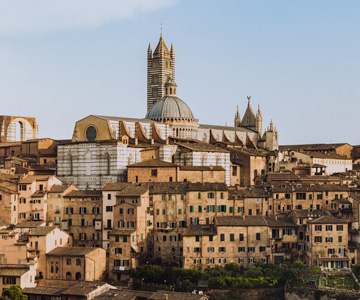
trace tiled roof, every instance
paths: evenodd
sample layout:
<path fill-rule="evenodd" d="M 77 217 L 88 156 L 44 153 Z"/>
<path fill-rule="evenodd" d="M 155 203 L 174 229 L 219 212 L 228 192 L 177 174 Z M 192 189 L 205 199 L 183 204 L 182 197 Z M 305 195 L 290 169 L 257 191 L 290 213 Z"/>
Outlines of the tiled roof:
<path fill-rule="evenodd" d="M 89 247 L 58 247 L 53 250 L 47 253 L 46 255 L 57 256 L 82 256 L 92 252 L 98 249 L 99 248 Z"/>
<path fill-rule="evenodd" d="M 45 222 L 44 220 L 27 220 L 20 223 L 19 223 L 14 227 L 19 228 L 36 228 L 46 223 Z"/>
<path fill-rule="evenodd" d="M 97 197 L 102 196 L 102 190 L 74 190 L 70 192 L 65 196 L 63 197 L 88 197 L 95 196 Z"/>
<path fill-rule="evenodd" d="M 271 181 L 277 180 L 284 181 L 297 181 L 301 178 L 299 176 L 293 173 L 289 172 L 270 172 L 267 174 L 267 178 Z"/>
<path fill-rule="evenodd" d="M 204 235 L 215 235 L 218 233 L 214 224 L 206 225 L 202 225 L 198 224 L 196 225 L 191 225 L 187 228 L 183 234 L 183 236 L 187 236 Z"/>
<path fill-rule="evenodd" d="M 179 146 L 185 148 L 192 151 L 199 152 L 217 152 L 228 153 L 229 151 L 219 147 L 206 143 L 186 143 L 174 142 Z"/>
<path fill-rule="evenodd" d="M 163 183 L 151 183 L 149 186 L 149 190 L 150 194 L 185 194 L 187 191 L 189 186 L 189 182 L 165 182 Z"/>
<path fill-rule="evenodd" d="M 315 224 L 347 224 L 348 222 L 344 220 L 330 216 L 323 216 L 321 217 L 311 221 L 308 221 L 308 223 Z"/>
<path fill-rule="evenodd" d="M 27 267 L 7 267 L 0 267 L 0 276 L 21 276 L 25 274 L 25 273 L 29 271 L 29 268 Z"/>
<path fill-rule="evenodd" d="M 128 236 L 132 234 L 135 230 L 136 229 L 113 229 L 110 233 L 110 235 L 123 235 Z"/>
<path fill-rule="evenodd" d="M 224 216 L 222 217 L 216 217 L 216 224 L 219 226 L 267 226 L 267 221 L 266 223 L 265 217 L 261 216 Z"/>
<path fill-rule="evenodd" d="M 115 195 L 122 197 L 136 196 L 140 196 L 147 192 L 149 190 L 148 186 L 142 185 L 128 185 L 122 190 L 116 193 L 118 194 Z"/>
<path fill-rule="evenodd" d="M 221 130 L 230 131 L 243 132 L 247 132 L 252 133 L 255 132 L 251 130 L 243 127 L 235 127 L 229 126 L 215 125 L 199 124 L 199 129 L 208 129 Z"/>
<path fill-rule="evenodd" d="M 253 187 L 245 187 L 237 188 L 229 190 L 229 199 L 236 200 L 236 199 L 253 198 L 263 198 L 272 197 L 272 194 L 270 190 L 266 188 L 262 187 L 255 187 L 251 186 Z"/>
<path fill-rule="evenodd" d="M 30 230 L 27 234 L 27 235 L 32 236 L 45 236 L 49 234 L 51 232 L 57 228 L 56 226 L 39 226 L 39 227 L 31 229 Z"/>
<path fill-rule="evenodd" d="M 295 184 L 286 184 L 274 186 L 272 189 L 274 193 L 289 192 L 293 191 L 296 192 L 327 192 L 325 191 L 332 192 L 330 191 L 337 192 L 348 192 L 349 188 L 344 185 L 334 184 L 302 184 L 299 183 Z"/>
<path fill-rule="evenodd" d="M 211 166 L 181 166 L 180 169 L 182 171 L 225 171 L 225 169 L 221 166 L 215 166 L 209 165 Z"/>
<path fill-rule="evenodd" d="M 66 183 L 68 184 L 57 185 L 53 185 L 49 191 L 47 192 L 54 193 L 62 193 L 72 184 Z"/>
<path fill-rule="evenodd" d="M 195 294 L 189 293 L 184 293 L 168 291 L 158 291 L 154 293 L 151 296 L 146 299 L 151 300 L 161 300 L 165 299 L 172 300 L 201 300 L 206 299 L 208 298 L 204 295 Z M 164 296 L 167 295 L 167 298 Z"/>
<path fill-rule="evenodd" d="M 311 216 L 312 218 L 317 217 L 323 216 L 329 214 L 325 211 L 321 210 L 313 210 L 311 211 L 303 209 L 294 209 L 296 210 L 292 210 L 292 212 L 296 217 L 303 218 L 307 218 Z"/>
<path fill-rule="evenodd" d="M 296 228 L 298 227 L 296 223 L 294 222 L 292 218 L 286 217 L 281 217 L 281 216 L 276 218 L 274 217 L 265 217 L 265 219 L 269 227 L 292 227 Z"/>
<path fill-rule="evenodd" d="M 178 165 L 173 163 L 168 162 L 156 159 L 150 159 L 152 160 L 148 160 L 132 164 L 127 166 L 129 168 L 141 168 L 158 167 L 178 167 Z"/>
<path fill-rule="evenodd" d="M 289 145 L 280 145 L 279 148 L 281 150 L 319 150 L 317 151 L 324 150 L 332 150 L 344 145 L 346 145 L 349 143 L 334 143 L 332 144 L 309 144 Z"/>
<path fill-rule="evenodd" d="M 19 181 L 20 184 L 27 184 L 31 183 L 35 181 L 47 181 L 52 175 L 29 175 Z"/>
<path fill-rule="evenodd" d="M 44 197 L 46 193 L 46 191 L 44 190 L 42 191 L 38 190 L 40 191 L 36 191 L 30 196 L 33 197 L 37 198 Z"/>
<path fill-rule="evenodd" d="M 206 183 L 189 183 L 189 191 L 227 191 L 228 189 L 227 185 L 224 183 L 210 183 L 204 182 Z"/>

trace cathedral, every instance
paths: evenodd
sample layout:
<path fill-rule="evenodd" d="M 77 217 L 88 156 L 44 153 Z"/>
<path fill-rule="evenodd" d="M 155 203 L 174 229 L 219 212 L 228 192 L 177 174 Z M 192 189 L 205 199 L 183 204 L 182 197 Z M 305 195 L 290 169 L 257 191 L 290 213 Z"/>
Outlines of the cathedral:
<path fill-rule="evenodd" d="M 262 134 L 262 115 L 259 106 L 256 116 L 250 104 L 251 97 L 248 97 L 247 108 L 242 120 L 238 109 L 235 115 L 234 126 L 224 126 L 200 124 L 185 101 L 177 96 L 178 87 L 175 81 L 175 51 L 172 44 L 169 52 L 161 34 L 158 44 L 153 52 L 150 43 L 147 53 L 147 112 L 145 118 L 135 118 L 91 115 L 76 122 L 75 128 L 71 142 L 64 143 L 58 146 L 58 175 L 64 182 L 73 182 L 81 188 L 102 188 L 105 183 L 126 180 L 126 166 L 141 161 L 143 150 L 157 148 L 158 159 L 183 165 L 199 166 L 204 165 L 219 165 L 224 167 L 226 171 L 226 182 L 230 185 L 230 156 L 228 152 L 219 150 L 214 144 L 220 142 L 230 145 L 255 149 L 259 148 L 271 151 L 278 150 L 278 134 L 271 121 L 270 127 Z"/>

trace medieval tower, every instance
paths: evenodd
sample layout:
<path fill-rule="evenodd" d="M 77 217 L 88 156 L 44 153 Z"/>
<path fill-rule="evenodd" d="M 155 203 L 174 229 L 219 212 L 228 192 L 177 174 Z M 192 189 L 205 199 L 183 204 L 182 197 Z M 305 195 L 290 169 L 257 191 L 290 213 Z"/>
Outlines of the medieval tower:
<path fill-rule="evenodd" d="M 147 56 L 147 113 L 153 104 L 165 96 L 165 84 L 170 76 L 171 76 L 174 81 L 175 77 L 175 54 L 174 49 L 172 44 L 171 48 L 170 53 L 165 43 L 161 34 L 159 42 L 154 52 L 152 53 L 151 45 L 149 44 Z"/>

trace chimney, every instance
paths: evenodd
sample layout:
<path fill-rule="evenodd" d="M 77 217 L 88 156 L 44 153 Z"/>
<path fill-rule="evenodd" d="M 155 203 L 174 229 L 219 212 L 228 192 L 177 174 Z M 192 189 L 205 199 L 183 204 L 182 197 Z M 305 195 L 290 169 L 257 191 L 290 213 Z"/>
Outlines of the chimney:
<path fill-rule="evenodd" d="M 150 142 L 152 146 L 154 143 L 154 139 L 151 139 L 151 142 Z"/>
<path fill-rule="evenodd" d="M 138 138 L 135 138 L 135 145 L 138 145 Z"/>

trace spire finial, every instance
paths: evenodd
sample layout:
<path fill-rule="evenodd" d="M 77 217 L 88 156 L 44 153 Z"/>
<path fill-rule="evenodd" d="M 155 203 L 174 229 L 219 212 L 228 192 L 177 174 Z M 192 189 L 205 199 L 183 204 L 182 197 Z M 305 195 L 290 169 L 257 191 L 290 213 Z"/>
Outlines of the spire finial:
<path fill-rule="evenodd" d="M 162 37 L 162 33 L 163 27 L 161 22 L 161 24 L 161 39 Z"/>
<path fill-rule="evenodd" d="M 247 96 L 248 101 L 248 105 L 250 105 L 250 102 L 251 96 Z"/>

